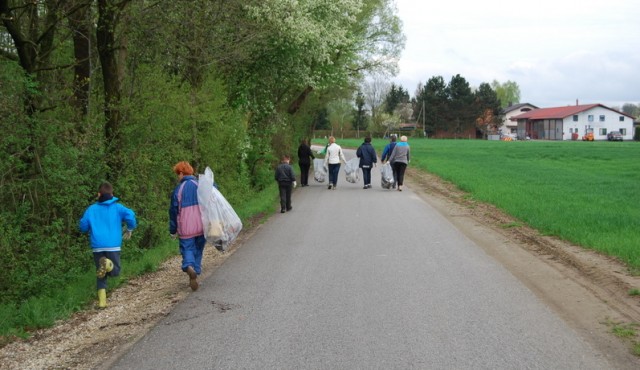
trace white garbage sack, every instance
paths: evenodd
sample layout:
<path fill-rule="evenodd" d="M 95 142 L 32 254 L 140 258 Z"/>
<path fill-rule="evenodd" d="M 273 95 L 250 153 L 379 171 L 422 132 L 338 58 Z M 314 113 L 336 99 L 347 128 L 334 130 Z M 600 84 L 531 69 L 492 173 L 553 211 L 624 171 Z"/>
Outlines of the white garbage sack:
<path fill-rule="evenodd" d="M 355 157 L 346 162 L 345 168 L 346 180 L 351 183 L 357 183 L 359 180 L 359 163 L 360 159 L 356 157 Z"/>
<path fill-rule="evenodd" d="M 321 183 L 325 181 L 327 177 L 327 172 L 325 168 L 324 167 L 324 159 L 315 159 L 313 160 L 314 172 L 314 180 Z"/>
<path fill-rule="evenodd" d="M 390 189 L 393 185 L 394 181 L 393 176 L 393 171 L 390 164 L 388 162 L 381 166 L 381 184 L 382 188 L 386 189 Z"/>
<path fill-rule="evenodd" d="M 204 174 L 199 174 L 199 183 L 197 192 L 199 205 L 201 213 L 205 238 L 208 244 L 211 244 L 221 251 L 226 251 L 231 243 L 236 239 L 242 228 L 242 222 L 232 207 L 220 192 L 214 185 L 213 171 L 207 166 Z"/>

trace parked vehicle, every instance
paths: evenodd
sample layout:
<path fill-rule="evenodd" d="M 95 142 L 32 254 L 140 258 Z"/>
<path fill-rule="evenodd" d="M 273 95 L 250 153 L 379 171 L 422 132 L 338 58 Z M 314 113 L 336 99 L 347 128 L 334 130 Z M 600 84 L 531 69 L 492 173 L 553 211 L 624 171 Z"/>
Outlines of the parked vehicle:
<path fill-rule="evenodd" d="M 621 133 L 618 131 L 612 131 L 607 134 L 607 140 L 612 141 L 623 141 L 623 137 Z"/>
<path fill-rule="evenodd" d="M 594 134 L 593 129 L 587 129 L 587 131 L 585 135 L 582 138 L 583 141 L 594 141 Z"/>

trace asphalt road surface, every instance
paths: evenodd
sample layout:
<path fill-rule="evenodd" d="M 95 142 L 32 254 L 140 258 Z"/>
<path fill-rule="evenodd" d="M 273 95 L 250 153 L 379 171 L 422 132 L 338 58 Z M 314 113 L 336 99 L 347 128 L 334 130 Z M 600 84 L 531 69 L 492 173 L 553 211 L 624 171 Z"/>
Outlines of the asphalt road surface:
<path fill-rule="evenodd" d="M 373 188 L 364 190 L 362 180 L 355 184 L 347 183 L 342 168 L 336 190 L 328 190 L 326 185 L 310 180 L 310 186 L 296 189 L 293 198 L 293 210 L 284 214 L 277 213 L 265 224 L 192 294 L 113 365 L 113 369 L 489 369 L 611 369 L 604 355 L 593 348 L 512 275 L 430 206 L 412 192 L 410 182 L 402 192 L 381 189 L 379 166 L 373 169 Z"/>

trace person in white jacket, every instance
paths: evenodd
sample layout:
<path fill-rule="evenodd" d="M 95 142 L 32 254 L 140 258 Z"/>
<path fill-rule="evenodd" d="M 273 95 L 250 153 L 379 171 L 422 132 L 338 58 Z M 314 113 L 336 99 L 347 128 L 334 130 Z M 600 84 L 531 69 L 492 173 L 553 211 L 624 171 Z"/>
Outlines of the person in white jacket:
<path fill-rule="evenodd" d="M 347 163 L 341 147 L 335 143 L 335 137 L 331 136 L 329 138 L 329 144 L 327 148 L 325 156 L 324 165 L 325 169 L 327 169 L 329 176 L 329 182 L 328 189 L 335 189 L 337 185 L 339 171 L 340 169 L 341 161 Z"/>

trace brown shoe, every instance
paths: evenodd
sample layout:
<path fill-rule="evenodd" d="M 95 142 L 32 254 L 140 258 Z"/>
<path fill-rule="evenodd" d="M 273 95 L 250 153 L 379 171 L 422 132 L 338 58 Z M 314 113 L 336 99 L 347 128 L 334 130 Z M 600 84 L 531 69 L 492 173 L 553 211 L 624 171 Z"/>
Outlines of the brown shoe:
<path fill-rule="evenodd" d="M 197 274 L 193 268 L 194 267 L 189 266 L 185 272 L 186 272 L 189 277 L 189 284 L 192 291 L 196 291 L 198 289 L 199 285 L 197 281 Z"/>

